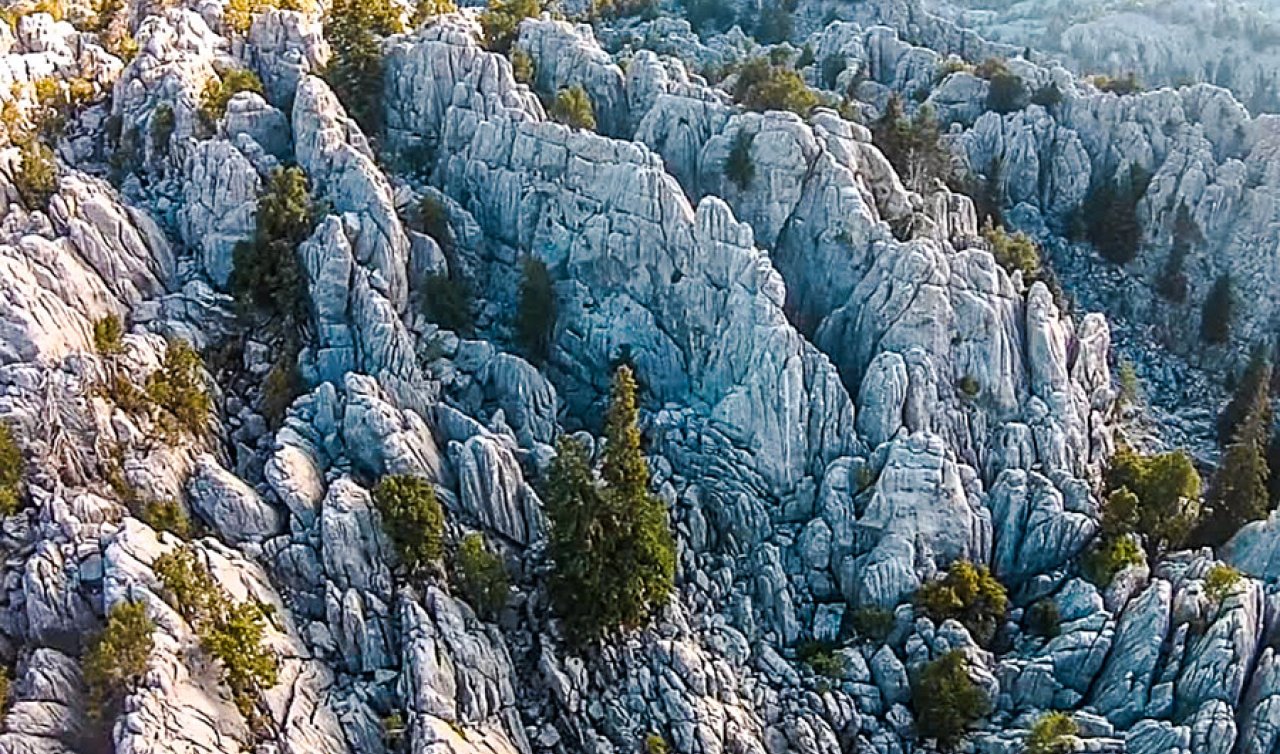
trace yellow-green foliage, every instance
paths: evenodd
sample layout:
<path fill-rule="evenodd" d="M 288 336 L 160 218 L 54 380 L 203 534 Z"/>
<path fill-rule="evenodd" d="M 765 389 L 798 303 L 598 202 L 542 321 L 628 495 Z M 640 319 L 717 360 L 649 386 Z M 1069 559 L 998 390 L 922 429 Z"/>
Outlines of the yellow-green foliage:
<path fill-rule="evenodd" d="M 382 518 L 383 527 L 396 549 L 402 563 L 412 572 L 440 559 L 443 553 L 444 517 L 443 510 L 436 497 L 433 485 L 425 479 L 407 475 L 385 476 L 372 491 L 373 500 Z"/>
<path fill-rule="evenodd" d="M 927 583 L 918 592 L 916 601 L 928 616 L 936 623 L 949 619 L 956 619 L 966 627 L 975 640 L 984 645 L 991 640 L 1005 615 L 1008 603 L 1006 590 L 986 567 L 962 560 L 952 564 L 945 578 Z"/>
<path fill-rule="evenodd" d="M 536 73 L 535 64 L 531 56 L 523 50 L 518 49 L 512 49 L 510 59 L 512 65 L 514 78 L 519 83 L 528 85 L 532 85 L 534 81 Z"/>
<path fill-rule="evenodd" d="M 487 8 L 481 15 L 480 21 L 487 49 L 504 54 L 509 52 L 518 34 L 519 23 L 525 18 L 536 17 L 541 11 L 539 0 L 489 0 Z"/>
<path fill-rule="evenodd" d="M 1068 754 L 1075 750 L 1073 740 L 1079 733 L 1079 726 L 1069 714 L 1057 711 L 1047 712 L 1037 719 L 1025 741 L 1025 754 Z"/>
<path fill-rule="evenodd" d="M 491 616 L 497 613 L 506 603 L 510 591 L 506 570 L 501 558 L 489 551 L 485 544 L 483 535 L 479 533 L 470 533 L 463 538 L 457 553 L 457 568 L 460 587 L 472 606 L 482 615 Z"/>
<path fill-rule="evenodd" d="M 1147 456 L 1141 455 L 1124 446 L 1118 448 L 1106 476 L 1106 489 L 1109 494 L 1125 488 L 1134 494 L 1135 499 L 1130 507 L 1108 505 L 1104 512 L 1103 530 L 1114 535 L 1135 532 L 1145 537 L 1148 552 L 1159 553 L 1182 546 L 1198 521 L 1201 480 L 1189 456 L 1183 450 Z"/>
<path fill-rule="evenodd" d="M 912 683 L 912 696 L 916 722 L 916 731 L 919 738 L 936 740 L 940 748 L 946 751 L 955 749 L 962 741 L 968 728 L 991 710 L 990 703 L 983 691 L 968 676 L 968 661 L 962 650 L 953 650 L 923 667 Z"/>
<path fill-rule="evenodd" d="M 95 321 L 93 327 L 94 346 L 97 353 L 103 356 L 112 356 L 122 353 L 124 349 L 123 340 L 124 331 L 122 321 L 117 315 L 111 314 Z"/>
<path fill-rule="evenodd" d="M 0 667 L 0 715 L 7 713 L 10 706 L 10 693 L 11 688 L 10 671 L 6 668 Z"/>
<path fill-rule="evenodd" d="M 1221 605 L 1227 597 L 1234 593 L 1242 578 L 1241 573 L 1233 567 L 1220 563 L 1215 563 L 1208 571 L 1204 580 L 1204 586 L 1205 594 L 1217 605 Z"/>
<path fill-rule="evenodd" d="M 48 146 L 33 140 L 22 144 L 20 151 L 20 163 L 15 176 L 15 186 L 25 207 L 30 210 L 45 209 L 58 187 L 58 168 L 52 151 Z"/>
<path fill-rule="evenodd" d="M 645 740 L 645 754 L 668 754 L 669 750 L 669 746 L 664 738 L 660 735 L 656 733 L 650 733 Z"/>
<path fill-rule="evenodd" d="M 572 439 L 562 439 L 550 472 L 546 508 L 552 525 L 547 550 L 554 564 L 550 587 L 553 604 L 564 619 L 568 634 L 578 642 L 589 642 L 618 629 L 629 630 L 642 626 L 653 611 L 667 604 L 674 582 L 675 550 L 664 502 L 648 491 L 649 468 L 641 449 L 635 379 L 629 367 L 621 366 L 615 374 L 610 404 L 605 419 L 606 442 L 602 469 L 603 487 L 594 478 L 582 447 Z"/>
<path fill-rule="evenodd" d="M 138 602 L 122 602 L 114 605 L 108 615 L 105 629 L 89 648 L 83 660 L 84 677 L 89 688 L 90 714 L 99 720 L 109 719 L 115 715 L 124 699 L 135 687 L 147 670 L 149 657 L 154 645 L 153 637 L 154 625 L 146 613 L 145 604 Z"/>
<path fill-rule="evenodd" d="M 297 11 L 303 10 L 302 4 L 296 0 L 229 0 L 224 9 L 223 22 L 227 30 L 239 35 L 243 35 L 247 33 L 255 16 L 268 10 L 274 8 Z"/>
<path fill-rule="evenodd" d="M 1125 536 L 1110 538 L 1103 536 L 1085 557 L 1082 564 L 1085 576 L 1096 585 L 1103 586 L 1109 584 L 1116 574 L 1128 567 L 1141 565 L 1145 560 L 1144 554 L 1131 537 Z"/>
<path fill-rule="evenodd" d="M 1041 268 L 1041 258 L 1038 246 L 1027 234 L 1020 232 L 1011 235 L 1001 226 L 994 225 L 988 222 L 983 234 L 998 264 L 1011 274 L 1021 270 L 1024 283 L 1029 285 L 1039 279 Z"/>
<path fill-rule="evenodd" d="M 19 507 L 25 473 L 25 463 L 20 449 L 8 424 L 0 423 L 0 515 L 7 516 L 16 513 Z"/>
<path fill-rule="evenodd" d="M 161 368 L 149 376 L 146 385 L 146 396 L 166 414 L 161 418 L 167 431 L 183 431 L 195 435 L 203 435 L 212 410 L 212 400 L 205 388 L 201 356 L 184 340 L 176 339 L 170 341 Z"/>
<path fill-rule="evenodd" d="M 169 532 L 182 539 L 189 539 L 192 534 L 192 522 L 182 505 L 174 499 L 151 500 L 140 504 L 137 517 L 157 531 Z"/>
<path fill-rule="evenodd" d="M 412 24 L 416 27 L 437 16 L 443 14 L 457 12 L 457 7 L 453 0 L 417 0 L 412 20 Z"/>
<path fill-rule="evenodd" d="M 596 126 L 592 101 L 583 87 L 576 84 L 560 91 L 549 109 L 549 115 L 556 121 L 572 128 L 588 130 L 594 130 Z"/>
<path fill-rule="evenodd" d="M 264 92 L 263 84 L 256 73 L 246 69 L 234 69 L 224 74 L 221 79 L 215 78 L 208 80 L 202 94 L 201 113 L 211 125 L 224 117 L 229 101 L 238 93 L 248 91 L 260 94 Z"/>
<path fill-rule="evenodd" d="M 264 643 L 267 621 L 271 613 L 271 607 L 256 601 L 234 603 L 187 545 L 158 557 L 152 567 L 164 587 L 166 599 L 195 630 L 203 646 L 222 666 L 222 679 L 230 689 L 238 708 L 245 717 L 252 717 L 262 690 L 276 684 L 278 673 L 278 658 Z"/>
<path fill-rule="evenodd" d="M 748 109 L 759 111 L 774 110 L 788 110 L 804 116 L 821 102 L 818 95 L 805 84 L 802 76 L 788 65 L 776 64 L 763 56 L 749 59 L 740 69 L 733 91 L 734 100 Z"/>

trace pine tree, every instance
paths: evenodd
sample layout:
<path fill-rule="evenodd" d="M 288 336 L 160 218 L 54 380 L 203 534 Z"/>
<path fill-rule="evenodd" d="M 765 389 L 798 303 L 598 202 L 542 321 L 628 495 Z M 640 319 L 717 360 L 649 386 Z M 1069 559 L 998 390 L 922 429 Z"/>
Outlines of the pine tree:
<path fill-rule="evenodd" d="M 1225 449 L 1207 501 L 1209 512 L 1198 539 L 1214 546 L 1224 543 L 1245 524 L 1265 518 L 1270 506 L 1268 459 L 1267 455 L 1272 416 L 1268 392 L 1270 380 L 1270 366 L 1262 354 L 1255 354 L 1255 359 L 1239 390 L 1219 421 L 1219 432 L 1230 430 L 1232 439 Z M 1242 411 L 1242 416 L 1236 421 L 1232 415 Z"/>
<path fill-rule="evenodd" d="M 1204 302 L 1202 310 L 1201 337 L 1206 342 L 1216 344 L 1226 343 L 1230 336 L 1230 330 L 1234 312 L 1234 297 L 1230 274 L 1223 274 L 1215 282 Z"/>
<path fill-rule="evenodd" d="M 366 136 L 375 138 L 381 133 L 382 121 L 383 57 L 379 38 L 402 31 L 401 8 L 390 0 L 334 0 L 324 23 L 324 36 L 330 43 L 333 53 L 323 75 L 349 114 L 358 124 Z"/>
<path fill-rule="evenodd" d="M 570 635 L 575 641 L 590 641 L 616 629 L 629 630 L 642 626 L 650 614 L 667 602 L 674 583 L 675 549 L 664 503 L 648 491 L 649 469 L 641 449 L 635 379 L 629 366 L 617 369 L 605 422 L 606 442 L 601 472 L 603 487 L 594 481 L 583 449 L 571 440 L 562 440 L 549 479 L 547 509 L 553 525 L 549 548 L 555 567 L 551 585 L 552 597 Z"/>
<path fill-rule="evenodd" d="M 522 263 L 523 275 L 520 288 L 519 307 L 519 317 L 516 325 L 518 339 L 528 359 L 535 364 L 543 364 L 548 358 L 557 315 L 557 307 L 552 281 L 545 263 L 533 257 L 526 257 Z"/>
<path fill-rule="evenodd" d="M 1273 369 L 1265 348 L 1257 347 L 1254 351 L 1242 377 L 1230 401 L 1220 414 L 1217 421 L 1217 435 L 1220 446 L 1226 446 L 1235 438 L 1241 426 L 1259 406 L 1263 406 L 1264 415 L 1262 419 L 1264 427 L 1271 424 L 1270 409 L 1267 399 L 1271 384 Z"/>

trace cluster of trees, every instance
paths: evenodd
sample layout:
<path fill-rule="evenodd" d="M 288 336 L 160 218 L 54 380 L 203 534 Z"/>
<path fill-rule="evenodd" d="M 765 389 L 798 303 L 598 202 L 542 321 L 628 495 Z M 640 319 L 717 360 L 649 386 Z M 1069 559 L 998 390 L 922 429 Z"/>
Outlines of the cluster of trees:
<path fill-rule="evenodd" d="M 545 500 L 551 527 L 547 551 L 554 565 L 549 584 L 552 600 L 572 641 L 589 642 L 617 630 L 640 627 L 652 612 L 666 604 L 674 583 L 675 549 L 664 503 L 648 491 L 649 470 L 641 448 L 634 374 L 628 366 L 620 366 L 615 373 L 610 402 L 605 419 L 605 443 L 601 471 L 602 482 L 596 480 L 584 448 L 571 438 L 561 439 L 549 476 Z"/>
<path fill-rule="evenodd" d="M 279 663 L 276 655 L 264 642 L 268 620 L 272 612 L 271 606 L 254 600 L 236 603 L 219 584 L 191 547 L 184 545 L 157 558 L 152 568 L 163 586 L 165 600 L 194 628 L 203 648 L 221 665 L 221 676 L 242 715 L 251 720 L 257 720 L 262 691 L 276 684 Z"/>
<path fill-rule="evenodd" d="M 1011 235 L 1002 226 L 994 225 L 989 219 L 983 230 L 983 235 L 997 262 L 1011 274 L 1016 271 L 1020 271 L 1024 282 L 1029 285 L 1039 279 L 1041 274 L 1041 256 L 1039 247 L 1031 237 L 1021 231 Z"/>
<path fill-rule="evenodd" d="M 1237 386 L 1232 398 L 1219 416 L 1217 424 L 1218 443 L 1222 449 L 1221 459 L 1206 496 L 1206 514 L 1198 529 L 1196 538 L 1198 542 L 1216 546 L 1225 542 L 1246 523 L 1265 518 L 1280 496 L 1279 474 L 1272 474 L 1273 467 L 1280 468 L 1280 434 L 1273 434 L 1273 414 L 1271 402 L 1273 383 L 1273 368 L 1265 348 L 1259 347 L 1255 351 Z"/>
<path fill-rule="evenodd" d="M 952 177 L 951 153 L 942 142 L 940 128 L 929 106 L 918 107 L 915 117 L 909 119 L 905 116 L 901 99 L 894 94 L 890 99 L 883 114 L 872 127 L 873 141 L 889 160 L 909 189 L 925 194 L 938 182 L 948 183 Z"/>

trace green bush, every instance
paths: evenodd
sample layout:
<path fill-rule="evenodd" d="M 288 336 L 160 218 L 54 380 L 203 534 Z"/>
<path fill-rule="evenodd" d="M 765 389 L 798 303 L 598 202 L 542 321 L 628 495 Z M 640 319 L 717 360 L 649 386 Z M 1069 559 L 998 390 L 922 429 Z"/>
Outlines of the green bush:
<path fill-rule="evenodd" d="M 1021 78 L 1007 71 L 994 74 L 989 80 L 988 95 L 986 101 L 986 109 L 1001 114 L 1018 111 L 1026 107 L 1030 100 L 1027 90 Z"/>
<path fill-rule="evenodd" d="M 141 505 L 138 511 L 137 518 L 145 523 L 155 530 L 169 532 L 182 539 L 189 539 L 192 535 L 193 529 L 191 520 L 183 506 L 175 499 L 150 500 Z"/>
<path fill-rule="evenodd" d="M 176 121 L 174 111 L 166 102 L 156 107 L 153 113 L 150 125 L 150 133 L 153 151 L 162 156 L 169 154 L 171 139 L 176 127 Z"/>
<path fill-rule="evenodd" d="M 1053 108 L 1062 102 L 1063 95 L 1056 83 L 1051 83 L 1037 89 L 1031 96 L 1030 103 L 1038 105 L 1047 109 Z"/>
<path fill-rule="evenodd" d="M 105 629 L 90 645 L 83 659 L 84 678 L 89 690 L 89 710 L 91 717 L 99 721 L 110 720 L 120 711 L 124 698 L 135 689 L 148 668 L 148 661 L 154 645 L 154 624 L 147 615 L 145 605 L 139 602 L 121 602 L 113 606 L 108 614 Z"/>
<path fill-rule="evenodd" d="M 45 209 L 51 197 L 56 193 L 58 186 L 58 168 L 51 148 L 37 141 L 29 140 L 20 145 L 20 162 L 14 177 L 14 185 L 24 206 L 29 210 Z"/>
<path fill-rule="evenodd" d="M 1234 593 L 1242 578 L 1241 572 L 1231 566 L 1216 562 L 1207 572 L 1204 582 L 1205 593 L 1214 604 L 1220 606 L 1228 596 Z"/>
<path fill-rule="evenodd" d="M 748 109 L 757 111 L 786 110 L 805 116 L 821 102 L 819 96 L 806 85 L 800 74 L 788 66 L 774 63 L 763 57 L 755 57 L 745 62 L 738 71 L 738 77 L 733 89 L 734 100 Z"/>
<path fill-rule="evenodd" d="M 309 191 L 307 177 L 300 167 L 289 167 L 273 171 L 262 194 L 258 197 L 254 238 L 236 244 L 233 250 L 233 266 L 229 285 L 242 316 L 259 314 L 282 325 L 286 332 L 301 327 L 308 319 L 308 298 L 304 274 L 297 249 L 314 231 L 319 212 Z"/>
<path fill-rule="evenodd" d="M 1126 359 L 1120 359 L 1118 366 L 1119 399 L 1127 405 L 1137 405 L 1142 399 L 1141 383 L 1133 363 Z"/>
<path fill-rule="evenodd" d="M 1006 613 L 1008 602 L 1005 588 L 986 567 L 962 560 L 954 562 L 945 577 L 923 585 L 916 596 L 916 603 L 936 624 L 949 619 L 956 619 L 965 626 L 976 641 L 985 646 L 993 638 Z"/>
<path fill-rule="evenodd" d="M 851 618 L 853 627 L 858 635 L 877 644 L 883 644 L 892 632 L 895 624 L 894 611 L 875 606 L 867 606 L 854 611 Z"/>
<path fill-rule="evenodd" d="M 204 435 L 212 409 L 212 400 L 205 386 L 201 356 L 183 339 L 170 340 L 161 368 L 149 376 L 146 383 L 146 396 L 166 414 L 162 421 L 168 430 L 182 431 L 194 435 Z"/>
<path fill-rule="evenodd" d="M 407 475 L 390 475 L 382 478 L 372 491 L 373 500 L 382 518 L 383 528 L 396 550 L 402 564 L 412 573 L 442 558 L 443 553 L 444 512 L 436 496 L 434 486 L 425 479 Z"/>
<path fill-rule="evenodd" d="M 538 16 L 541 11 L 539 0 L 490 0 L 486 9 L 481 15 L 480 20 L 486 47 L 490 51 L 505 54 L 509 52 L 517 36 L 520 22 L 526 18 Z"/>
<path fill-rule="evenodd" d="M 1106 260 L 1118 265 L 1125 265 L 1135 259 L 1143 239 L 1143 231 L 1137 215 L 1137 207 L 1150 182 L 1150 174 L 1136 164 L 1130 167 L 1124 178 L 1115 183 L 1105 180 L 1091 188 L 1082 205 L 1079 214 L 1085 237 Z"/>
<path fill-rule="evenodd" d="M 25 462 L 21 451 L 8 424 L 0 423 L 0 516 L 8 516 L 18 512 L 25 474 Z"/>
<path fill-rule="evenodd" d="M 506 570 L 501 558 L 489 551 L 485 544 L 483 534 L 471 533 L 464 537 L 459 547 L 457 557 L 457 568 L 459 584 L 468 601 L 477 612 L 485 616 L 495 616 L 506 604 L 509 594 L 509 584 Z"/>
<path fill-rule="evenodd" d="M 270 606 L 256 601 L 235 603 L 221 587 L 189 546 L 183 546 L 157 558 L 152 569 L 161 582 L 167 600 L 195 630 L 203 647 L 221 666 L 221 678 L 231 691 L 233 699 L 243 716 L 252 720 L 263 689 L 276 685 L 278 678 L 278 658 L 264 643 L 267 622 L 272 610 Z"/>
<path fill-rule="evenodd" d="M 464 279 L 456 279 L 445 273 L 438 273 L 429 276 L 425 279 L 422 292 L 424 312 L 428 320 L 443 328 L 464 336 L 470 335 L 474 331 L 473 298 L 470 287 Z"/>
<path fill-rule="evenodd" d="M 838 78 L 848 65 L 847 57 L 843 54 L 832 54 L 825 57 L 821 62 L 819 79 L 823 88 L 829 90 L 834 90 L 838 83 Z"/>
<path fill-rule="evenodd" d="M 990 712 L 990 704 L 984 693 L 968 676 L 968 661 L 961 650 L 953 650 L 924 666 L 912 683 L 912 697 L 916 723 L 916 730 L 918 738 L 935 740 L 943 751 L 954 750 L 962 741 L 969 727 Z"/>
<path fill-rule="evenodd" d="M 1198 503 L 1201 489 L 1201 480 L 1189 456 L 1183 450 L 1147 456 L 1140 455 L 1123 446 L 1117 449 L 1106 475 L 1106 490 L 1108 502 L 1104 509 L 1103 524 L 1104 537 L 1116 538 L 1135 531 L 1143 536 L 1150 554 L 1155 555 L 1181 547 L 1195 527 L 1199 517 Z M 1127 490 L 1132 496 L 1115 495 L 1122 490 Z"/>
<path fill-rule="evenodd" d="M 1137 93 L 1142 91 L 1142 87 L 1135 73 L 1129 71 L 1124 77 L 1114 78 L 1104 75 L 1093 76 L 1092 82 L 1099 90 L 1123 96 Z"/>
<path fill-rule="evenodd" d="M 1037 719 L 1025 740 L 1025 754 L 1068 754 L 1076 750 L 1072 739 L 1079 734 L 1079 726 L 1069 714 L 1055 711 L 1045 713 Z"/>
<path fill-rule="evenodd" d="M 391 0 L 334 0 L 324 20 L 324 36 L 329 42 L 333 53 L 323 72 L 323 76 L 330 85 L 350 117 L 354 119 L 366 136 L 376 139 L 382 130 L 383 56 L 380 38 L 403 31 L 401 7 Z"/>
<path fill-rule="evenodd" d="M 1169 255 L 1157 281 L 1158 289 L 1163 296 L 1176 303 L 1184 303 L 1188 292 L 1189 283 L 1185 270 L 1185 261 L 1191 250 L 1205 242 L 1199 227 L 1185 204 L 1179 204 L 1172 229 L 1172 243 Z"/>
<path fill-rule="evenodd" d="M 668 754 L 669 750 L 669 746 L 664 738 L 660 735 L 656 733 L 650 733 L 645 740 L 645 754 Z"/>
<path fill-rule="evenodd" d="M 297 352 L 293 349 L 286 349 L 274 364 L 264 380 L 262 394 L 262 413 L 270 428 L 277 429 L 283 425 L 288 409 L 304 391 L 303 379 L 297 363 Z"/>
<path fill-rule="evenodd" d="M 1087 579 L 1099 587 L 1104 587 L 1110 584 L 1115 575 L 1129 566 L 1138 566 L 1145 562 L 1143 552 L 1130 536 L 1112 538 L 1103 538 L 1085 555 L 1082 565 L 1083 572 Z"/>
<path fill-rule="evenodd" d="M 11 686 L 10 671 L 6 668 L 0 666 L 0 715 L 7 714 L 11 705 L 10 698 Z"/>
<path fill-rule="evenodd" d="M 551 344 L 557 320 L 557 304 L 551 278 L 545 263 L 533 256 L 526 256 L 522 262 L 522 278 L 519 295 L 517 330 L 517 339 L 527 358 L 536 365 L 544 364 L 549 357 Z"/>
<path fill-rule="evenodd" d="M 221 79 L 213 78 L 208 81 L 202 93 L 201 113 L 211 127 L 225 115 L 229 101 L 238 93 L 248 91 L 263 94 L 264 90 L 261 80 L 254 72 L 246 69 L 234 69 L 225 73 Z"/>
<path fill-rule="evenodd" d="M 549 109 L 549 116 L 557 122 L 576 129 L 595 130 L 596 124 L 591 100 L 584 88 L 576 84 L 560 91 Z"/>
<path fill-rule="evenodd" d="M 93 324 L 93 335 L 95 351 L 101 356 L 113 356 L 122 353 L 124 349 L 123 341 L 124 329 L 121 319 L 117 315 L 111 314 L 97 320 Z"/>
<path fill-rule="evenodd" d="M 957 387 L 961 394 L 969 399 L 973 399 L 977 397 L 981 390 L 981 386 L 977 379 L 972 375 L 966 374 L 959 379 L 957 383 Z"/>
<path fill-rule="evenodd" d="M 1001 226 L 994 225 L 989 222 L 982 232 L 998 264 L 1011 274 L 1016 271 L 1022 271 L 1023 281 L 1029 285 L 1039 279 L 1041 268 L 1041 255 L 1038 245 L 1027 234 L 1020 232 L 1011 235 Z"/>
<path fill-rule="evenodd" d="M 1203 304 L 1201 324 L 1201 337 L 1204 342 L 1214 344 L 1223 344 L 1229 341 L 1235 306 L 1235 298 L 1232 288 L 1232 281 L 1229 274 L 1225 273 L 1216 279 Z"/>
<path fill-rule="evenodd" d="M 724 167 L 725 175 L 741 190 L 745 191 L 750 185 L 754 177 L 754 167 L 750 150 L 755 135 L 744 129 L 740 128 L 735 135 Z"/>
<path fill-rule="evenodd" d="M 827 642 L 815 641 L 809 641 L 798 647 L 797 654 L 798 658 L 807 665 L 815 674 L 835 679 L 843 677 L 846 672 L 845 658 L 835 651 L 835 647 Z"/>
<path fill-rule="evenodd" d="M 525 85 L 532 86 L 536 77 L 536 68 L 532 57 L 527 53 L 520 49 L 512 49 L 510 57 L 514 77 L 517 82 Z"/>
<path fill-rule="evenodd" d="M 664 503 L 648 491 L 648 467 L 640 446 L 642 441 L 637 427 L 636 382 L 629 366 L 620 366 L 615 374 L 610 404 L 605 417 L 606 442 L 602 472 L 604 485 L 596 483 L 583 450 L 573 439 L 562 439 L 550 472 L 545 505 L 551 524 L 548 552 L 554 565 L 550 581 L 551 598 L 572 640 L 591 641 L 618 628 L 626 630 L 640 627 L 654 610 L 666 604 L 674 583 L 675 549 Z"/>
<path fill-rule="evenodd" d="M 1048 638 L 1052 638 L 1060 635 L 1060 613 L 1057 603 L 1051 599 L 1045 598 L 1032 604 L 1027 612 L 1026 622 L 1028 631 L 1037 636 Z"/>

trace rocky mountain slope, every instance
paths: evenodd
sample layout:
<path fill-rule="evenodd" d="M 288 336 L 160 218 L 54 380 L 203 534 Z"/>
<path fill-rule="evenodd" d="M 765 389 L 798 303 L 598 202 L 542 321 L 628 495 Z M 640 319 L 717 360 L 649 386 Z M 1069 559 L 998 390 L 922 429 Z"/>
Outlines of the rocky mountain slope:
<path fill-rule="evenodd" d="M 239 29 L 236 3 L 127 3 L 108 24 L 80 22 L 73 9 L 23 8 L 0 57 L 9 144 L 0 154 L 6 212 L 0 227 L 0 417 L 22 452 L 21 507 L 4 519 L 0 649 L 12 679 L 0 742 L 3 752 L 560 753 L 565 752 L 936 752 L 912 693 L 926 667 L 958 650 L 987 710 L 961 746 L 979 752 L 1015 752 L 1046 709 L 1072 712 L 1078 752 L 1275 752 L 1280 675 L 1275 654 L 1275 522 L 1253 523 L 1220 554 L 1246 573 L 1224 592 L 1207 583 L 1220 568 L 1210 548 L 1166 553 L 1091 582 L 1081 561 L 1102 536 L 1104 473 L 1123 433 L 1113 348 L 1137 354 L 1155 403 L 1197 399 L 1200 413 L 1216 413 L 1221 367 L 1277 328 L 1275 118 L 1253 116 L 1227 91 L 1206 85 L 1125 96 L 1103 93 L 1063 68 L 1009 60 L 1029 92 L 1054 84 L 1060 102 L 988 113 L 989 81 L 961 69 L 937 76 L 950 52 L 975 60 L 1008 51 L 910 5 L 801 0 L 788 54 L 812 51 L 803 73 L 815 88 L 855 92 L 853 108 L 869 123 L 896 93 L 941 115 L 958 168 L 997 184 L 1009 225 L 1035 233 L 1075 304 L 995 261 L 970 196 L 898 173 L 864 126 L 825 106 L 805 114 L 747 109 L 702 74 L 760 51 L 739 29 L 696 36 L 675 6 L 649 18 L 574 24 L 547 14 L 521 21 L 511 55 L 488 51 L 477 8 L 439 14 L 379 41 L 378 133 L 365 133 L 333 89 L 334 35 L 318 8 L 257 8 Z M 547 593 L 547 477 L 558 439 L 572 434 L 598 459 L 610 377 L 619 362 L 636 370 L 652 490 L 666 503 L 677 545 L 676 594 L 649 626 L 583 650 L 567 638 Z M 370 490 L 392 474 L 427 479 L 444 506 L 447 549 L 478 531 L 503 560 L 512 591 L 499 611 L 475 610 L 449 569 L 407 570 Z M 304 315 L 281 330 L 246 315 L 237 280 L 283 167 L 301 169 L 315 204 L 315 224 L 293 248 Z M 173 596 L 174 553 L 188 555 L 225 601 L 264 605 L 261 642 L 277 669 L 250 704 L 221 678 L 202 613 Z M 1063 235 L 1091 188 L 1139 164 L 1153 176 L 1137 207 L 1145 248 L 1121 270 Z M 140 602 L 154 628 L 142 672 L 108 720 L 95 713 L 95 639 L 116 607 Z M 1009 592 L 994 642 L 954 619 L 933 621 L 913 595 L 962 560 L 985 565 Z M 546 265 L 557 311 L 543 365 L 516 345 L 526 260 Z M 1180 309 L 1152 295 L 1177 208 L 1185 205 L 1205 237 L 1186 257 L 1190 291 Z M 32 147 L 19 125 L 64 99 L 65 126 L 52 138 L 58 176 L 46 203 L 32 200 Z M 1229 273 L 1241 302 L 1229 343 L 1200 349 L 1176 333 L 1195 330 L 1209 284 Z M 471 289 L 473 321 L 450 329 L 435 315 L 442 279 Z M 556 93 L 577 85 L 591 101 L 595 130 L 556 123 Z M 197 423 L 180 423 L 185 380 L 213 404 Z M 192 535 L 153 512 L 165 500 L 200 524 Z M 1205 422 L 1183 416 L 1162 439 L 1203 438 Z M 209 106 L 247 68 L 262 82 Z M 205 367 L 185 372 L 185 341 L 204 354 Z M 1048 604 L 1059 618 L 1052 633 L 1033 627 Z M 117 346 L 105 329 L 112 315 L 126 324 Z M 751 178 L 731 178 L 745 151 Z"/>

